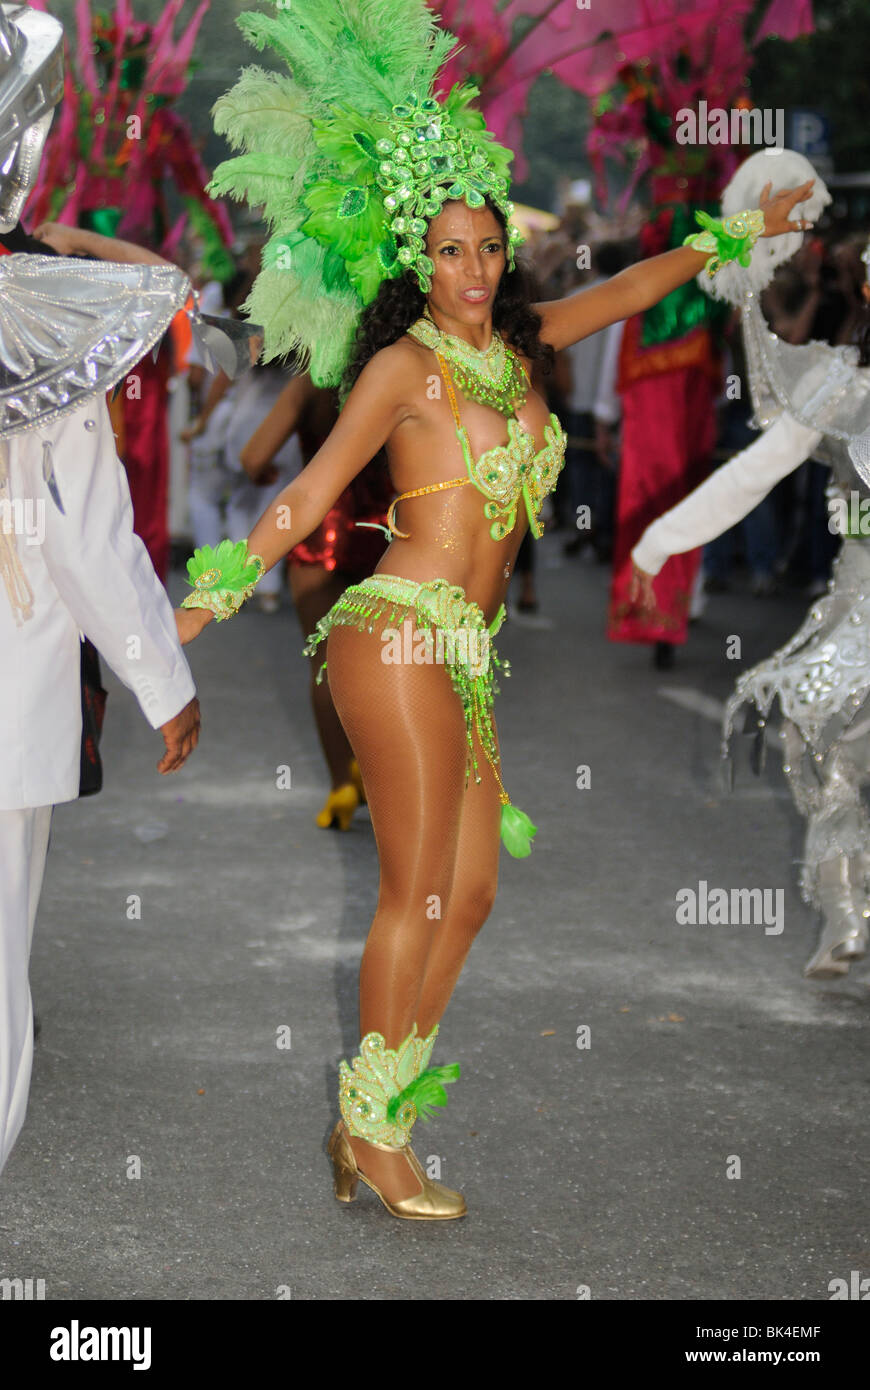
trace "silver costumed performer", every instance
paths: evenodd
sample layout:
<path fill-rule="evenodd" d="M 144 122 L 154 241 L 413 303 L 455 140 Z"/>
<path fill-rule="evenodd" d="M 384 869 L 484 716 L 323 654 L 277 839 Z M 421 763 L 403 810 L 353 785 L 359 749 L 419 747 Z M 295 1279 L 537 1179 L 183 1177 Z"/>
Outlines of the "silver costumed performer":
<path fill-rule="evenodd" d="M 870 822 L 860 794 L 870 775 L 870 540 L 846 533 L 826 595 L 815 601 L 800 628 L 784 646 L 740 678 L 726 706 L 723 752 L 727 757 L 737 712 L 746 703 L 753 705 L 760 747 L 771 708 L 778 701 L 784 745 L 784 766 L 797 808 L 807 821 L 800 884 L 803 899 L 823 914 L 820 942 L 803 973 L 812 978 L 843 976 L 867 951 L 868 880 L 870 876 Z M 756 425 L 764 432 L 681 503 L 650 526 L 632 553 L 638 571 L 654 576 L 668 556 L 713 540 L 749 513 L 778 482 L 811 456 L 830 466 L 832 510 L 848 515 L 849 498 L 870 499 L 870 368 L 859 366 L 858 349 L 815 342 L 800 346 L 785 344 L 768 329 L 758 299 L 777 266 L 797 251 L 803 234 L 757 242 L 748 269 L 731 263 L 705 289 L 741 307 L 744 344 Z M 722 195 L 723 215 L 748 205 L 768 180 L 817 179 L 802 215 L 813 220 L 831 198 L 812 166 L 795 152 L 770 150 L 753 155 L 741 166 Z"/>
<path fill-rule="evenodd" d="M 166 264 L 113 264 L 43 255 L 16 254 L 0 256 L 0 582 L 0 774 L 0 1170 L 17 1138 L 27 1107 L 33 1048 L 33 1021 L 28 976 L 31 937 L 41 890 L 52 806 L 79 796 L 81 727 L 80 634 L 89 636 L 122 682 L 133 692 L 152 728 L 194 719 L 195 687 L 177 636 L 172 606 L 133 527 L 129 487 L 117 456 L 105 396 L 160 339 L 175 314 L 191 300 L 192 289 L 184 274 Z M 0 234 L 14 231 L 36 174 L 53 110 L 63 93 L 62 28 L 54 18 L 23 5 L 1 5 L 0 10 Z M 250 356 L 242 335 L 232 342 L 188 308 L 199 343 L 232 374 Z"/>

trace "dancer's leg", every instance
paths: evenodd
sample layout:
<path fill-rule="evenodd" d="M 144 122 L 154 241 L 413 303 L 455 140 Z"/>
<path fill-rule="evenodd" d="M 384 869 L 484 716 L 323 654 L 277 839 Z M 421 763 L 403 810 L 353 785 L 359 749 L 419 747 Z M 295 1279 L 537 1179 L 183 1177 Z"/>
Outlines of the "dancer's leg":
<path fill-rule="evenodd" d="M 323 652 L 317 652 L 311 659 L 311 702 L 318 733 L 334 789 L 348 782 L 350 765 L 353 755 L 351 747 L 335 708 L 329 685 L 325 678 L 318 686 L 315 675 L 322 664 Z M 319 619 L 325 616 L 347 586 L 347 576 L 334 571 L 330 572 L 317 565 L 290 565 L 289 570 L 289 583 L 292 597 L 303 631 L 306 635 L 313 632 Z"/>
<path fill-rule="evenodd" d="M 448 670 L 442 664 L 385 663 L 386 647 L 379 632 L 371 634 L 349 627 L 334 626 L 327 642 L 328 675 L 335 705 L 358 761 L 365 785 L 380 860 L 380 882 L 377 908 L 364 951 L 360 977 L 360 1035 L 379 1031 L 389 1048 L 397 1048 L 415 1025 L 428 956 L 440 925 L 432 907 L 448 901 L 453 881 L 465 784 L 466 735 L 462 705 L 452 687 Z M 394 1200 L 417 1194 L 420 1187 L 403 1154 L 383 1153 L 355 1136 L 350 1139 L 360 1168 Z"/>
<path fill-rule="evenodd" d="M 488 917 L 496 896 L 500 847 L 501 805 L 497 783 L 477 742 L 476 747 L 482 780 L 479 784 L 470 778 L 464 795 L 455 868 L 449 897 L 442 913 L 427 962 L 417 1013 L 418 1028 L 425 1037 L 442 1017 L 476 935 Z"/>
<path fill-rule="evenodd" d="M 802 880 L 804 892 L 822 913 L 823 925 L 817 949 L 806 966 L 804 974 L 814 978 L 832 978 L 846 973 L 851 963 L 865 956 L 869 930 L 864 916 L 870 824 L 861 796 L 862 783 L 866 780 L 870 733 L 860 722 L 853 726 L 852 736 L 842 736 L 828 750 L 808 800 L 806 842 Z"/>

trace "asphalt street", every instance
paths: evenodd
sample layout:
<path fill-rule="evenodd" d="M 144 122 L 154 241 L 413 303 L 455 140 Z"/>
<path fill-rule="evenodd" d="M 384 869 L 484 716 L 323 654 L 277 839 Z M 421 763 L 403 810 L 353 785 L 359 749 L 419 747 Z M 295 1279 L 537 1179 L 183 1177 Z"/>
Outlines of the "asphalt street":
<path fill-rule="evenodd" d="M 327 786 L 309 708 L 302 635 L 290 607 L 271 617 L 252 609 L 206 632 L 190 652 L 203 708 L 202 742 L 186 768 L 170 778 L 155 774 L 162 744 L 112 675 L 103 748 L 107 782 L 101 795 L 57 809 L 32 957 L 32 989 L 40 1025 L 28 1119 L 0 1185 L 0 1276 L 44 1281 L 45 1298 L 114 1300 L 551 1300 L 828 1299 L 830 1281 L 870 1270 L 863 1192 L 868 1144 L 870 972 L 859 965 L 846 980 L 819 984 L 801 977 L 818 929 L 796 886 L 802 835 L 775 753 L 759 779 L 740 755 L 732 794 L 722 784 L 716 712 L 739 672 L 792 632 L 808 603 L 796 595 L 754 600 L 745 589 L 712 598 L 671 672 L 654 671 L 648 649 L 610 644 L 603 634 L 608 572 L 581 559 L 563 559 L 558 533 L 538 546 L 539 617 L 505 625 L 497 644 L 514 668 L 496 703 L 507 786 L 540 827 L 530 859 L 503 858 L 499 896 L 443 1021 L 433 1064 L 459 1060 L 463 1073 L 440 1117 L 414 1131 L 415 1151 L 468 1199 L 466 1220 L 431 1224 L 395 1221 L 366 1188 L 350 1207 L 334 1202 L 325 1142 L 335 1120 L 337 1063 L 357 1050 L 357 966 L 377 894 L 377 862 L 366 812 L 343 834 L 314 826 Z M 781 890 L 779 924 L 677 922 L 678 893 L 716 887 Z M 732 636 L 741 636 L 742 661 L 725 655 Z"/>

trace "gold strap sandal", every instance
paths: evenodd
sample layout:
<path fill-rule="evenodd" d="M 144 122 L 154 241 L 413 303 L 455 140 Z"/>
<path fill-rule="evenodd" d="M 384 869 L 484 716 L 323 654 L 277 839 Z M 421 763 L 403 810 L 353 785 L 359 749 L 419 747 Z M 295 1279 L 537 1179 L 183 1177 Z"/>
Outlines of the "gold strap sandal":
<path fill-rule="evenodd" d="M 335 1195 L 338 1201 L 349 1203 L 355 1199 L 360 1178 L 377 1195 L 390 1214 L 401 1219 L 424 1220 L 443 1220 L 460 1218 L 468 1213 L 463 1195 L 427 1177 L 410 1145 L 398 1148 L 367 1140 L 373 1147 L 386 1152 L 405 1154 L 411 1168 L 421 1187 L 419 1194 L 393 1202 L 360 1170 L 343 1121 L 338 1121 L 328 1143 L 328 1152 L 333 1162 Z"/>

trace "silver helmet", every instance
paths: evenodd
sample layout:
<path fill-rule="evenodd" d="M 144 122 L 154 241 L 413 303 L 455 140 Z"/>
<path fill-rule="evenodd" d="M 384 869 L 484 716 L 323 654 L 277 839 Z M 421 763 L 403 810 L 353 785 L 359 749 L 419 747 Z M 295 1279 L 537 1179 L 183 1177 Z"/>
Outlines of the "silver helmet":
<path fill-rule="evenodd" d="M 18 222 L 28 195 L 35 182 L 44 145 L 55 107 L 63 96 L 63 28 L 57 20 L 24 4 L 0 4 L 0 232 L 10 232 Z"/>

